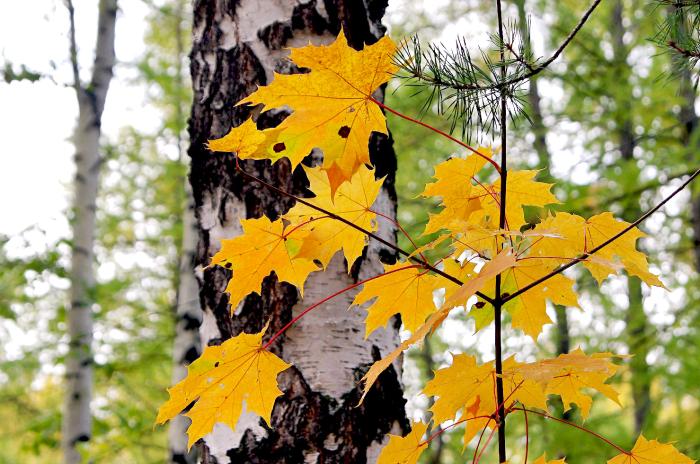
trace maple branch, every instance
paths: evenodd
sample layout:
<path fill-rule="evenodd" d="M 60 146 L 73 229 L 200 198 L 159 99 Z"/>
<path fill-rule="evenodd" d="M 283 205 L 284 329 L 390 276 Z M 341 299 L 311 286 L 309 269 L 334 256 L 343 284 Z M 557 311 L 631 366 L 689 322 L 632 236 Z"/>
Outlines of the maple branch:
<path fill-rule="evenodd" d="M 539 415 L 546 419 L 550 419 L 573 427 L 590 434 L 595 437 L 603 441 L 609 445 L 613 447 L 622 453 L 629 456 L 632 454 L 625 450 L 603 436 L 587 428 L 566 420 L 558 418 L 547 413 L 522 407 L 515 407 L 510 410 L 519 410 L 527 413 L 531 413 Z"/>
<path fill-rule="evenodd" d="M 271 346 L 274 341 L 291 327 L 299 320 L 307 314 L 316 308 L 330 300 L 365 283 L 378 279 L 384 276 L 405 270 L 421 267 L 421 266 L 417 264 L 415 265 L 411 265 L 398 269 L 396 269 L 382 273 L 355 283 L 340 290 L 328 296 L 308 307 L 295 317 L 272 336 L 262 348 L 264 351 Z"/>
<path fill-rule="evenodd" d="M 406 120 L 422 126 L 437 133 L 442 136 L 454 142 L 467 149 L 473 153 L 481 157 L 491 164 L 499 174 L 501 169 L 497 163 L 487 156 L 483 154 L 466 143 L 433 126 L 404 114 L 390 107 L 370 96 L 369 100 L 373 102 L 383 109 Z"/>
<path fill-rule="evenodd" d="M 275 192 L 292 199 L 302 204 L 322 213 L 359 231 L 409 259 L 414 262 L 442 277 L 460 286 L 465 284 L 461 280 L 439 269 L 432 265 L 426 260 L 413 256 L 405 250 L 375 234 L 340 216 L 316 205 L 302 198 L 288 192 L 248 173 L 240 167 L 238 158 L 236 158 L 236 170 L 245 177 Z M 480 292 L 476 292 L 476 295 L 493 305 L 493 299 Z"/>
<path fill-rule="evenodd" d="M 697 169 L 685 182 L 660 202 L 622 230 L 601 244 L 573 259 L 567 263 L 560 266 L 544 276 L 534 281 L 508 296 L 502 299 L 501 303 L 506 303 L 527 291 L 539 285 L 578 263 L 587 259 L 592 255 L 615 241 L 634 228 L 660 209 L 694 180 L 700 173 L 700 169 Z"/>

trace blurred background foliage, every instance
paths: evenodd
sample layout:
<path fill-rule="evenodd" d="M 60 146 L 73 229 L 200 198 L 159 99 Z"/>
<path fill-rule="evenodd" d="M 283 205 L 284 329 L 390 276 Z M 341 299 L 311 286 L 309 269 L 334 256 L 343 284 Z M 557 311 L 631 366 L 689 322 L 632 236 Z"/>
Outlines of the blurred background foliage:
<path fill-rule="evenodd" d="M 94 439 L 83 451 L 97 462 L 161 463 L 167 454 L 166 429 L 153 427 L 154 415 L 170 381 L 173 325 L 187 168 L 184 131 L 190 99 L 186 56 L 190 31 L 189 2 L 182 0 L 150 2 L 144 55 L 138 62 L 122 64 L 137 70 L 134 84 L 146 88 L 147 104 L 158 109 L 162 121 L 148 134 L 125 121 L 120 136 L 108 142 L 99 200 L 98 273 L 95 338 L 96 391 L 93 406 L 96 419 Z M 590 215 L 609 209 L 630 221 L 660 199 L 678 179 L 698 166 L 698 132 L 687 121 L 695 112 L 695 76 L 650 41 L 673 7 L 631 0 L 606 0 L 559 60 L 536 80 L 536 90 L 526 89 L 526 114 L 511 125 L 512 167 L 541 169 L 540 178 L 554 182 L 562 204 L 552 208 Z M 506 333 L 506 351 L 527 360 L 536 354 L 553 357 L 568 347 L 636 354 L 619 376 L 625 409 L 600 399 L 586 425 L 623 446 L 630 446 L 640 426 L 648 437 L 674 442 L 687 455 L 700 457 L 700 288 L 698 278 L 700 238 L 693 232 L 695 199 L 700 195 L 700 185 L 643 225 L 649 235 L 642 244 L 669 291 L 652 290 L 625 276 L 610 280 L 600 291 L 586 272 L 574 271 L 583 310 L 550 307 L 554 321 L 533 347 L 530 340 L 511 330 Z M 0 240 L 0 421 L 0 463 L 59 462 L 62 357 L 65 353 L 65 293 L 68 242 L 50 241 L 38 227 Z M 449 47 L 457 36 L 466 36 L 470 44 L 486 46 L 496 20 L 492 3 L 474 0 L 391 1 L 386 20 L 395 39 L 418 33 L 424 42 L 443 41 Z M 414 238 L 420 235 L 429 215 L 439 207 L 418 196 L 434 174 L 432 166 L 451 156 L 464 156 L 454 145 L 401 119 L 388 116 L 398 160 L 399 220 Z M 426 419 L 429 400 L 417 395 L 419 386 L 451 358 L 450 353 L 469 352 L 491 360 L 491 332 L 475 334 L 472 321 L 452 316 L 449 324 L 421 348 L 410 352 L 404 375 L 410 416 Z M 534 56 L 546 56 L 556 48 L 579 18 L 584 5 L 577 0 L 506 0 L 508 15 L 529 28 Z M 529 417 L 530 460 L 546 450 L 551 458 L 566 455 L 570 464 L 606 462 L 612 452 L 605 444 L 570 427 Z M 387 91 L 387 105 L 441 128 L 450 128 L 431 105 L 424 109 L 421 89 L 392 82 Z M 440 436 L 422 460 L 426 463 L 456 463 L 471 459 L 472 448 L 463 452 L 459 427 Z M 525 418 L 512 415 L 509 424 L 511 462 L 521 462 L 525 448 Z M 488 146 L 495 142 L 475 133 L 474 140 Z M 27 73 L 5 72 L 7 82 Z M 542 211 L 532 212 L 530 219 L 535 222 Z M 576 410 L 566 416 L 578 421 Z"/>

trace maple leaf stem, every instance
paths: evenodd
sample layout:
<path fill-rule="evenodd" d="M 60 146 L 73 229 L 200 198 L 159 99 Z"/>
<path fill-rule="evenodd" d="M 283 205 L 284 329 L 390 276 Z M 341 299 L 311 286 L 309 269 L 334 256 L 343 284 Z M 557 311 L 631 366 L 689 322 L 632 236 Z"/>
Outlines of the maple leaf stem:
<path fill-rule="evenodd" d="M 409 252 L 386 240 L 376 234 L 361 227 L 356 224 L 323 208 L 317 206 L 309 202 L 304 199 L 277 187 L 247 172 L 240 166 L 238 157 L 236 160 L 236 170 L 245 177 L 279 194 L 295 200 L 300 203 L 324 214 L 333 219 L 343 223 L 361 232 L 367 236 L 379 242 L 416 263 L 442 277 L 460 286 L 465 284 L 461 280 L 439 269 L 423 259 L 413 256 Z M 480 292 L 476 292 L 475 294 L 492 305 L 495 300 Z"/>
<path fill-rule="evenodd" d="M 525 427 L 525 437 L 526 441 L 525 446 L 525 451 L 524 464 L 527 464 L 528 460 L 529 450 L 529 423 L 528 418 L 527 411 L 523 410 Z"/>
<path fill-rule="evenodd" d="M 480 460 L 492 439 L 495 432 L 501 429 L 495 429 L 490 432 L 490 433 L 479 454 L 473 462 L 473 464 L 478 464 Z"/>
<path fill-rule="evenodd" d="M 481 157 L 491 164 L 500 174 L 501 170 L 499 165 L 490 158 L 469 145 L 460 140 L 437 128 L 421 121 L 404 114 L 388 106 L 372 97 L 368 99 L 373 102 L 383 109 L 401 118 L 426 128 L 450 140 L 467 149 L 473 153 Z"/>
<path fill-rule="evenodd" d="M 531 413 L 536 414 L 548 419 L 568 425 L 585 432 L 603 441 L 620 452 L 626 455 L 631 455 L 630 452 L 625 450 L 603 436 L 587 428 L 566 420 L 558 418 L 547 413 L 522 407 L 514 407 L 510 410 L 517 410 L 522 411 L 526 413 Z"/>
<path fill-rule="evenodd" d="M 543 283 L 578 263 L 584 261 L 594 254 L 615 241 L 634 228 L 660 209 L 694 180 L 700 175 L 700 169 L 697 169 L 689 178 L 670 194 L 657 204 L 646 212 L 635 221 L 619 232 L 604 242 L 570 261 L 560 266 L 544 276 L 521 288 L 505 298 L 500 302 L 505 303 L 519 296 L 525 292 Z"/>
<path fill-rule="evenodd" d="M 372 212 L 378 216 L 383 218 L 395 225 L 410 242 L 414 248 L 418 253 L 423 260 L 427 261 L 425 255 L 420 251 L 418 246 L 409 234 L 400 223 L 399 221 L 392 218 L 380 212 L 376 211 L 370 209 L 369 211 Z"/>
<path fill-rule="evenodd" d="M 469 421 L 479 419 L 489 418 L 492 416 L 483 415 L 471 417 L 465 419 L 461 419 L 446 427 L 440 429 L 432 434 L 417 446 L 422 446 L 428 444 L 433 440 L 448 430 Z"/>
<path fill-rule="evenodd" d="M 271 337 L 268 341 L 261 349 L 266 350 L 271 346 L 274 341 L 307 314 L 323 304 L 336 297 L 363 284 L 380 278 L 384 276 L 405 270 L 422 267 L 421 265 L 417 264 L 415 265 L 410 265 L 399 269 L 395 269 L 357 282 L 334 293 L 313 304 L 304 310 L 290 321 Z"/>

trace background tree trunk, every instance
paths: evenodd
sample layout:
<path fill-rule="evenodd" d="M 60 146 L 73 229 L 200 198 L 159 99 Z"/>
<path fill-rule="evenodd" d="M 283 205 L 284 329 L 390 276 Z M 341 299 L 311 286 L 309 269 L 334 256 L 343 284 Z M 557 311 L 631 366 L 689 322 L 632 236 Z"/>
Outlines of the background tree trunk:
<path fill-rule="evenodd" d="M 62 428 L 62 445 L 64 452 L 64 461 L 69 464 L 82 462 L 76 447 L 78 443 L 90 440 L 92 431 L 90 403 L 92 396 L 93 371 L 92 366 L 93 287 L 95 282 L 93 265 L 96 205 L 101 160 L 100 151 L 101 119 L 115 61 L 114 49 L 117 0 L 101 0 L 99 5 L 98 28 L 92 75 L 89 84 L 83 85 L 80 80 L 75 37 L 74 12 L 72 2 L 67 0 L 70 20 L 70 53 L 79 112 L 78 122 L 74 137 L 76 170 L 72 211 L 72 245 L 70 279 L 70 303 L 67 317 L 68 321 L 69 349 L 66 359 L 66 374 L 65 405 Z"/>
<path fill-rule="evenodd" d="M 249 116 L 249 109 L 232 106 L 239 100 L 272 79 L 272 73 L 298 71 L 287 59 L 286 47 L 330 43 L 342 27 L 351 45 L 357 48 L 376 41 L 385 31 L 380 22 L 387 0 L 338 0 L 299 2 L 292 0 L 245 0 L 237 1 L 195 1 L 191 63 L 194 98 L 190 127 L 191 178 L 200 233 L 197 260 L 201 269 L 218 249 L 221 240 L 241 233 L 239 218 L 267 216 L 274 219 L 290 207 L 291 202 L 241 178 L 236 173 L 232 156 L 207 152 L 205 140 L 222 136 Z M 347 310 L 354 293 L 349 293 L 335 299 L 304 318 L 273 346 L 273 350 L 295 365 L 278 377 L 285 395 L 278 399 L 272 415 L 272 429 L 268 429 L 258 417 L 243 414 L 235 432 L 220 424 L 202 441 L 203 463 L 247 462 L 254 463 L 375 462 L 386 432 L 402 433 L 408 426 L 404 411 L 399 364 L 385 373 L 361 407 L 356 407 L 360 394 L 359 380 L 369 365 L 398 344 L 398 321 L 364 341 L 363 311 Z M 388 263 L 395 259 L 394 253 L 372 242 L 348 276 L 340 254 L 333 259 L 326 272 L 313 274 L 305 286 L 305 302 L 300 302 L 295 288 L 270 276 L 264 281 L 262 296 L 251 295 L 236 309 L 232 319 L 224 289 L 231 273 L 220 267 L 201 270 L 200 300 L 204 317 L 200 332 L 203 344 L 216 344 L 243 331 L 256 333 L 269 320 L 272 334 L 292 318 L 292 314 L 311 303 L 362 278 L 382 272 L 380 257 Z M 375 135 L 369 145 L 377 177 L 388 176 L 374 208 L 394 218 L 395 214 L 394 174 L 396 163 L 390 139 Z M 268 162 L 245 162 L 244 169 L 288 191 L 303 194 L 306 182 L 300 170 L 293 174 L 286 159 L 273 165 Z M 379 221 L 379 233 L 387 240 L 396 240 L 396 230 L 385 221 Z M 276 125 L 285 114 L 273 111 L 260 115 L 263 125 Z"/>
<path fill-rule="evenodd" d="M 640 279 L 627 275 L 628 305 L 626 317 L 626 332 L 629 351 L 635 355 L 630 361 L 631 382 L 634 405 L 634 422 L 636 435 L 641 433 L 651 408 L 651 374 L 647 359 L 650 347 L 654 345 L 644 306 L 644 297 Z M 616 108 L 616 117 L 619 149 L 622 161 L 633 172 L 639 171 L 635 164 L 634 151 L 636 144 L 632 115 L 629 111 L 630 105 L 634 98 L 630 78 L 631 70 L 627 61 L 629 52 L 624 42 L 625 28 L 623 19 L 624 7 L 622 0 L 617 0 L 613 7 L 611 29 L 613 45 L 613 64 L 619 72 L 619 79 L 626 92 L 620 92 L 621 97 Z M 631 222 L 637 219 L 642 213 L 638 198 L 635 197 L 625 202 L 622 215 L 626 221 Z"/>
<path fill-rule="evenodd" d="M 177 296 L 175 308 L 175 335 L 173 343 L 173 363 L 172 382 L 175 384 L 186 377 L 188 365 L 201 354 L 201 343 L 199 333 L 202 317 L 202 313 L 199 300 L 199 285 L 195 275 L 195 267 L 198 239 L 198 232 L 193 195 L 189 180 L 185 178 L 183 184 L 182 238 L 177 277 Z M 198 456 L 197 448 L 187 449 L 188 441 L 186 431 L 190 421 L 184 415 L 179 415 L 169 422 L 168 437 L 169 461 L 172 464 L 196 464 Z M 186 81 L 182 64 L 186 58 L 185 53 L 184 37 L 186 0 L 175 0 L 173 4 L 175 47 L 174 53 L 175 73 L 174 83 L 176 95 L 183 95 Z M 176 98 L 175 113 L 177 131 L 176 138 L 178 153 L 182 162 L 189 162 L 185 151 L 186 99 Z"/>
<path fill-rule="evenodd" d="M 534 140 L 533 145 L 538 157 L 538 164 L 537 168 L 543 170 L 539 177 L 544 181 L 554 183 L 551 173 L 551 156 L 546 139 L 547 130 L 544 124 L 544 119 L 541 108 L 541 99 L 537 81 L 539 77 L 535 76 L 529 80 L 528 99 L 530 109 L 529 114 Z M 556 343 L 556 355 L 564 354 L 570 352 L 570 343 L 568 315 L 564 306 L 555 304 L 557 330 Z M 529 42 L 530 30 L 526 10 L 525 0 L 514 0 L 518 11 L 518 21 L 519 31 L 524 40 L 526 49 L 532 48 Z"/>

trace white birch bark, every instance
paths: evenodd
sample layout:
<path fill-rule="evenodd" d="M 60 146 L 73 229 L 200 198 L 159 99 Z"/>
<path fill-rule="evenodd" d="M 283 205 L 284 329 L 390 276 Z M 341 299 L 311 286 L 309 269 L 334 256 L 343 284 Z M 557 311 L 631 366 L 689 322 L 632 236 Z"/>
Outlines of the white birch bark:
<path fill-rule="evenodd" d="M 88 84 L 83 84 L 80 79 L 75 38 L 74 12 L 72 2 L 67 0 L 70 19 L 70 52 L 79 111 L 78 121 L 74 136 L 76 170 L 72 211 L 72 250 L 70 276 L 71 283 L 68 322 L 69 350 L 66 359 L 65 402 L 62 429 L 62 445 L 65 464 L 81 463 L 81 459 L 77 446 L 81 442 L 89 441 L 92 433 L 92 422 L 90 404 L 92 398 L 93 362 L 91 349 L 93 322 L 93 298 L 92 293 L 95 281 L 93 260 L 95 231 L 96 205 L 101 158 L 100 151 L 101 119 L 115 61 L 114 48 L 117 0 L 101 0 L 99 5 L 98 28 L 91 80 Z"/>
<path fill-rule="evenodd" d="M 203 321 L 200 331 L 203 345 L 217 343 L 242 331 L 258 330 L 267 318 L 279 324 L 279 315 L 293 316 L 312 303 L 356 281 L 383 272 L 379 258 L 394 255 L 376 242 L 370 244 L 356 274 L 349 275 L 339 254 L 324 273 L 313 274 L 306 283 L 303 302 L 279 284 L 264 284 L 262 299 L 243 302 L 230 319 L 222 291 L 227 280 L 224 270 L 205 267 L 224 239 L 241 234 L 240 219 L 282 213 L 290 203 L 263 188 L 243 183 L 223 167 L 224 159 L 199 150 L 200 140 L 222 136 L 245 115 L 229 111 L 237 100 L 254 90 L 257 83 L 271 82 L 274 72 L 289 72 L 288 48 L 309 44 L 327 44 L 334 40 L 340 25 L 357 44 L 381 37 L 381 1 L 358 1 L 241 0 L 233 4 L 222 1 L 195 3 L 193 36 L 192 75 L 195 99 L 190 126 L 193 186 L 200 230 L 199 270 L 202 274 Z M 355 292 L 348 292 L 303 317 L 278 343 L 281 356 L 295 366 L 279 376 L 281 388 L 289 393 L 278 400 L 273 416 L 272 432 L 268 432 L 256 415 L 242 414 L 235 432 L 220 423 L 204 440 L 203 462 L 225 464 L 232 462 L 262 463 L 375 462 L 386 432 L 406 430 L 400 383 L 400 362 L 395 366 L 394 377 L 383 391 L 387 414 L 374 417 L 372 411 L 356 409 L 359 375 L 375 360 L 400 343 L 395 322 L 364 340 L 364 309 L 347 310 Z M 250 163 L 246 168 L 287 190 L 297 188 L 284 167 Z M 396 206 L 392 183 L 380 195 L 375 208 L 393 218 Z M 384 169 L 393 174 L 395 156 L 388 142 L 373 149 Z M 390 241 L 396 241 L 396 230 L 389 222 L 379 219 L 379 235 Z M 354 414 L 363 426 L 353 423 Z"/>

